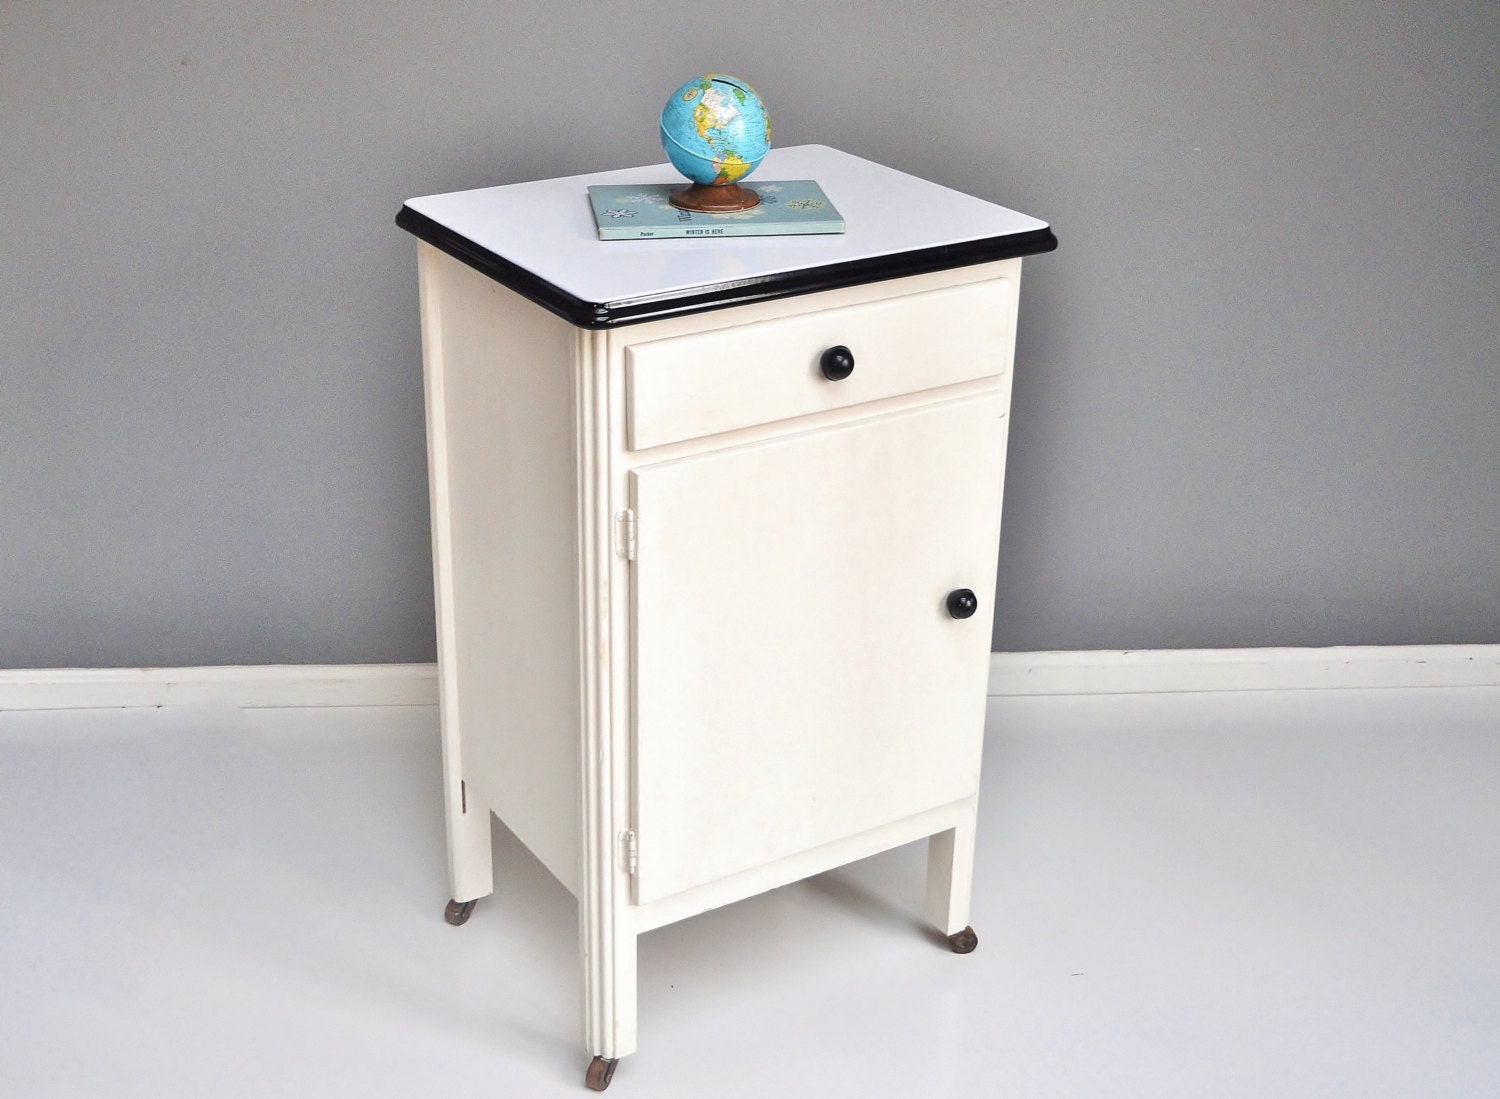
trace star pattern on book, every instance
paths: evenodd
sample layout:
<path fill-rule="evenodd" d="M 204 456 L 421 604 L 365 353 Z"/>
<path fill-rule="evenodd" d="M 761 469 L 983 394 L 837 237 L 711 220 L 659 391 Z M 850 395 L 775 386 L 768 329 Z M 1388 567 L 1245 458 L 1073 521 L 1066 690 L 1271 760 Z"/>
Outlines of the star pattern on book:
<path fill-rule="evenodd" d="M 636 210 L 616 209 L 613 208 L 602 211 L 602 215 L 613 219 L 628 218 L 632 218 L 636 216 Z"/>

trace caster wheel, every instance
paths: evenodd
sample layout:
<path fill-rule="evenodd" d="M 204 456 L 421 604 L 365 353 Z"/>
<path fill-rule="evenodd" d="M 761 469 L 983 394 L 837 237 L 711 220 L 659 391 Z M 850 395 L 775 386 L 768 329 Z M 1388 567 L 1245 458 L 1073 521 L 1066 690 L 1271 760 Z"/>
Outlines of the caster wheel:
<path fill-rule="evenodd" d="M 461 926 L 468 920 L 477 902 L 473 900 L 462 902 L 450 900 L 446 906 L 444 915 L 447 922 L 454 926 Z"/>
<path fill-rule="evenodd" d="M 959 954 L 967 954 L 973 952 L 977 946 L 977 936 L 972 927 L 966 927 L 961 931 L 947 937 L 953 952 Z"/>
<path fill-rule="evenodd" d="M 586 1083 L 589 1088 L 596 1091 L 603 1091 L 609 1086 L 619 1059 L 607 1059 L 595 1056 L 589 1066 L 586 1075 Z"/>

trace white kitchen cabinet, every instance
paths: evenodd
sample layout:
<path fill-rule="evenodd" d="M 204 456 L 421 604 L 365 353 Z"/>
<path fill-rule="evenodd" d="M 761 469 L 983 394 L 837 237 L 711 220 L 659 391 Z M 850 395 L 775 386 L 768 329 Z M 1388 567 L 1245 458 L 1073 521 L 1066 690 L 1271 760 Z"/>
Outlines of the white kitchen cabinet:
<path fill-rule="evenodd" d="M 816 178 L 848 222 L 843 236 L 598 242 L 585 193 L 588 184 L 670 181 L 670 168 L 646 168 L 412 199 L 397 222 L 418 235 L 451 892 L 448 920 L 459 924 L 493 887 L 488 817 L 494 811 L 579 900 L 589 1086 L 602 1089 L 635 1043 L 635 940 L 639 933 L 919 838 L 929 837 L 928 918 L 960 953 L 974 948 L 968 913 L 1020 259 L 1056 246 L 1045 223 L 831 149 L 810 145 L 772 152 L 755 180 Z"/>

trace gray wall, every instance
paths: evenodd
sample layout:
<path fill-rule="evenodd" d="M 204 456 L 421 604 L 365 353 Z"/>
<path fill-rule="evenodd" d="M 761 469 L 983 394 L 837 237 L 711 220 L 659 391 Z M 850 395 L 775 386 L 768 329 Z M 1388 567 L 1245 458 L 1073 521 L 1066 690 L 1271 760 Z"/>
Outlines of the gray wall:
<path fill-rule="evenodd" d="M 401 199 L 420 194 L 656 161 L 655 116 L 669 89 L 700 70 L 737 71 L 766 94 L 781 143 L 826 142 L 1051 220 L 1063 248 L 1026 263 L 996 640 L 1003 649 L 1500 642 L 1500 303 L 1497 299 L 1500 7 L 1492 1 L 1061 0 L 1045 3 L 607 3 L 51 3 L 0 3 L 0 667 L 429 660 L 434 656 L 413 242 L 391 224 Z"/>

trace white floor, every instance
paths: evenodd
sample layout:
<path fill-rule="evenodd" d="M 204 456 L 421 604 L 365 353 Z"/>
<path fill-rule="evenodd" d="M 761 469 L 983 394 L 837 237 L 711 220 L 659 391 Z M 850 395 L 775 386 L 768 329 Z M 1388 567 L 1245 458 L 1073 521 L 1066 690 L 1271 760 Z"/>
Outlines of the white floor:
<path fill-rule="evenodd" d="M 641 942 L 641 1051 L 621 1063 L 612 1096 L 1096 1097 L 1500 1097 L 1500 688 L 1459 688 L 992 700 L 974 912 L 979 951 L 955 957 L 919 929 L 924 847 L 917 845 L 650 934 Z M 562 887 L 497 826 L 498 891 L 462 929 L 446 926 L 435 711 L 418 708 L 271 711 L 141 710 L 0 713 L 0 1094 L 8 1097 L 581 1096 L 574 902 Z"/>

